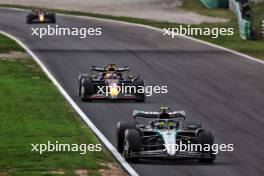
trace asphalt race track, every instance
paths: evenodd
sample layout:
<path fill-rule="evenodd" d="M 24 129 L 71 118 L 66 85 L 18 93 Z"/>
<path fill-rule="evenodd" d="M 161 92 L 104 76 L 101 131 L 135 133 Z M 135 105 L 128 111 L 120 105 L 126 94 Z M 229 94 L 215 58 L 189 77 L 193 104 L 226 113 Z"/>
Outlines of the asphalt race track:
<path fill-rule="evenodd" d="M 217 143 L 234 143 L 235 152 L 223 152 L 218 155 L 214 165 L 200 164 L 195 161 L 143 161 L 139 164 L 132 164 L 133 168 L 141 175 L 148 176 L 156 176 L 160 175 L 173 176 L 177 175 L 184 176 L 264 176 L 264 164 L 263 140 L 264 128 L 264 65 L 259 63 L 213 47 L 183 38 L 171 39 L 167 37 L 163 37 L 161 32 L 142 27 L 90 19 L 67 17 L 58 17 L 59 26 L 76 27 L 103 27 L 103 35 L 99 37 L 92 37 L 88 39 L 80 39 L 76 37 L 48 37 L 42 40 L 31 36 L 30 25 L 25 24 L 26 12 L 0 9 L 0 29 L 15 36 L 23 42 L 38 56 L 69 94 L 111 143 L 115 144 L 115 131 L 116 123 L 121 120 L 131 120 L 132 109 L 157 110 L 163 104 L 175 109 L 187 111 L 187 120 L 202 122 L 204 126 L 212 130 Z M 128 65 L 145 79 L 147 85 L 168 85 L 169 94 L 161 94 L 148 97 L 146 103 L 101 101 L 86 103 L 80 101 L 77 94 L 78 80 L 78 74 L 88 72 L 90 65 L 105 65 L 109 63 L 115 63 L 121 66 Z"/>

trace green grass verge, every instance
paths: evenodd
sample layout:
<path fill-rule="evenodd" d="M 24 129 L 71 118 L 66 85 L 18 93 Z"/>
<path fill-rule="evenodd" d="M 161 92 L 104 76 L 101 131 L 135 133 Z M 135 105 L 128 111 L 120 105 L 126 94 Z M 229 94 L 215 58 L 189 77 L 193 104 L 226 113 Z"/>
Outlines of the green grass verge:
<path fill-rule="evenodd" d="M 84 155 L 80 155 L 79 152 L 52 152 L 41 155 L 36 152 L 31 152 L 31 144 L 46 143 L 49 141 L 70 144 L 97 144 L 99 142 L 94 135 L 80 119 L 74 111 L 57 90 L 34 61 L 29 59 L 5 60 L 0 58 L 0 175 L 8 174 L 9 175 L 29 176 L 36 175 L 52 175 L 51 171 L 63 170 L 66 175 L 74 175 L 75 169 L 83 169 L 88 170 L 89 175 L 100 175 L 99 170 L 104 167 L 99 164 L 104 163 L 113 162 L 110 155 L 104 150 L 100 152 L 88 152 Z M 10 43 L 14 44 L 14 42 L 0 35 L 0 41 L 6 41 L 0 43 L 3 48 L 8 48 Z"/>
<path fill-rule="evenodd" d="M 210 16 L 214 17 L 227 18 L 231 20 L 226 23 L 207 23 L 196 25 L 191 25 L 191 27 L 203 27 L 201 28 L 207 27 L 212 28 L 229 27 L 233 27 L 235 31 L 235 35 L 226 37 L 227 36 L 222 36 L 216 39 L 213 39 L 209 36 L 193 36 L 193 37 L 215 44 L 231 49 L 244 53 L 260 59 L 264 59 L 264 40 L 250 41 L 246 41 L 241 39 L 239 35 L 237 20 L 234 14 L 230 10 L 224 9 L 207 9 L 198 1 L 189 0 L 185 0 L 182 8 L 186 10 L 193 11 L 201 14 Z M 52 11 L 58 13 L 76 15 L 93 17 L 107 19 L 122 21 L 139 24 L 142 24 L 159 28 L 179 27 L 181 24 L 165 22 L 160 22 L 152 20 L 134 18 L 119 16 L 102 15 L 100 14 L 79 12 L 75 11 L 70 11 L 54 9 L 49 9 Z M 263 8 L 264 10 L 264 3 L 256 5 L 252 5 L 255 16 L 255 20 L 254 23 L 256 31 L 260 31 L 261 25 L 260 27 L 261 21 L 264 17 Z M 0 5 L 4 7 L 12 7 L 26 9 L 32 9 L 36 7 L 23 6 L 17 5 Z"/>
<path fill-rule="evenodd" d="M 7 53 L 11 51 L 17 51 L 22 52 L 25 50 L 19 46 L 15 41 L 11 40 L 4 36 L 0 34 L 0 53 Z"/>

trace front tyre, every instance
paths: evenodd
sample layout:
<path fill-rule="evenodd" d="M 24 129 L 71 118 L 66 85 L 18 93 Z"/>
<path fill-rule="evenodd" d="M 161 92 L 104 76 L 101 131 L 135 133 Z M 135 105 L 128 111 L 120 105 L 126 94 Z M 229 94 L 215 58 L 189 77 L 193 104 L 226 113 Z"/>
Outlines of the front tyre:
<path fill-rule="evenodd" d="M 121 122 L 123 121 L 117 123 L 116 132 L 116 144 L 118 152 L 122 153 L 123 152 L 124 144 L 125 132 L 127 129 L 131 129 L 135 128 L 135 124 L 130 122 Z"/>
<path fill-rule="evenodd" d="M 127 129 L 125 133 L 124 146 L 123 155 L 126 160 L 132 162 L 137 162 L 139 158 L 133 157 L 133 153 L 141 152 L 140 151 L 140 147 L 142 142 L 140 132 L 138 130 L 134 129 Z"/>

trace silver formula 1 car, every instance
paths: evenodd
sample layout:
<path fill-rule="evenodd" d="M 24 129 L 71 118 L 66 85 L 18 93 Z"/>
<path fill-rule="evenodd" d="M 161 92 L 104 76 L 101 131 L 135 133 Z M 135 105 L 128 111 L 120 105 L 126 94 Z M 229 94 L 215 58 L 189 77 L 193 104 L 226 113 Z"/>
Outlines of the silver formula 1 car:
<path fill-rule="evenodd" d="M 201 162 L 207 163 L 211 163 L 215 160 L 215 156 L 212 150 L 212 146 L 214 142 L 214 138 L 211 132 L 203 128 L 200 123 L 190 122 L 185 122 L 185 111 L 168 111 L 168 108 L 164 107 L 160 111 L 150 112 L 135 110 L 133 111 L 134 123 L 122 122 L 118 122 L 116 133 L 116 143 L 118 151 L 123 154 L 124 158 L 128 161 L 136 162 L 140 159 L 197 159 Z M 196 148 L 184 148 L 181 146 L 186 146 L 188 145 Z M 141 117 L 144 122 L 139 123 L 138 118 Z"/>
<path fill-rule="evenodd" d="M 33 11 L 29 13 L 26 17 L 26 22 L 27 24 L 38 23 L 56 23 L 56 17 L 55 13 L 52 13 L 46 10 L 40 9 L 36 9 L 38 10 L 31 10 Z"/>
<path fill-rule="evenodd" d="M 105 67 L 92 66 L 90 70 L 91 70 L 91 74 L 83 74 L 79 75 L 79 96 L 82 100 L 86 101 L 102 99 L 115 100 L 120 99 L 133 100 L 143 102 L 145 101 L 145 93 L 139 91 L 139 89 L 143 90 L 145 86 L 144 85 L 144 81 L 138 76 L 133 76 L 129 74 L 130 68 L 128 67 L 118 67 L 114 64 L 110 64 Z"/>

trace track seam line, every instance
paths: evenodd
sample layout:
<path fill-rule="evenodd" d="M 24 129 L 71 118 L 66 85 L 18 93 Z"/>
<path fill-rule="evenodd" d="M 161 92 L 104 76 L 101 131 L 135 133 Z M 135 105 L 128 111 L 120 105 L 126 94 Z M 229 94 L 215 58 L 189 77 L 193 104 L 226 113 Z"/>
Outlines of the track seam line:
<path fill-rule="evenodd" d="M 14 36 L 10 34 L 0 30 L 0 34 L 2 34 L 14 40 L 15 41 L 29 53 L 31 57 L 35 60 L 44 72 L 52 82 L 58 89 L 60 92 L 79 115 L 84 121 L 92 130 L 95 134 L 104 144 L 116 159 L 126 171 L 127 172 L 132 176 L 139 176 L 139 175 L 124 159 L 121 155 L 116 149 L 99 130 L 75 102 L 64 89 L 52 74 L 41 61 L 26 45 L 17 38 Z"/>

